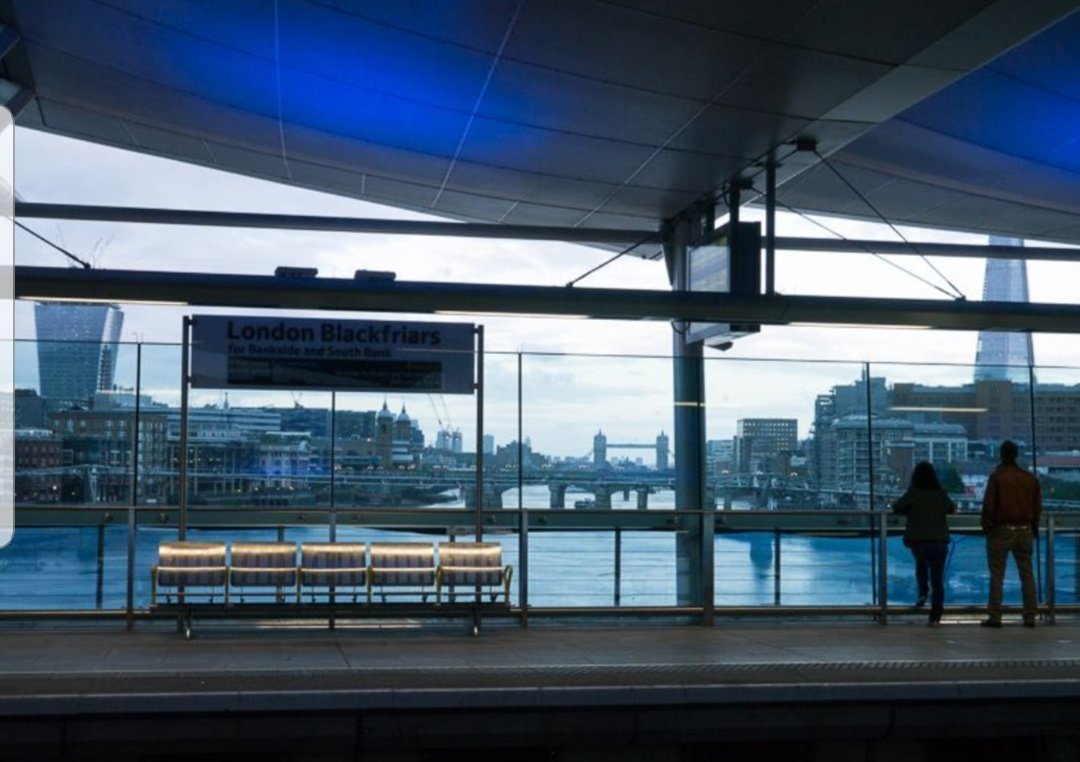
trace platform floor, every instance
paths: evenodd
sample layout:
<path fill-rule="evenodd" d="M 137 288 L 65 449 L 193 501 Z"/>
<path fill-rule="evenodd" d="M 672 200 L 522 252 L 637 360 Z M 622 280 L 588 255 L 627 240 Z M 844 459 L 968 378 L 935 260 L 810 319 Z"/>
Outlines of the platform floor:
<path fill-rule="evenodd" d="M 223 718 L 278 718 L 258 738 L 302 726 L 305 740 L 336 738 L 343 748 L 445 747 L 484 742 L 488 745 L 597 742 L 630 733 L 643 742 L 660 743 L 668 736 L 711 743 L 749 737 L 884 737 L 914 728 L 929 738 L 985 731 L 1005 736 L 1066 735 L 1080 727 L 1080 621 L 1068 620 L 1027 630 L 1012 620 L 999 630 L 980 628 L 975 619 L 947 621 L 939 628 L 926 628 L 923 618 L 900 618 L 889 622 L 755 621 L 721 622 L 712 627 L 645 624 L 486 626 L 479 638 L 470 637 L 462 625 L 399 622 L 343 624 L 333 631 L 309 623 L 205 622 L 191 641 L 181 638 L 170 622 L 140 622 L 130 633 L 120 624 L 0 624 L 0 741 L 34 751 L 36 730 L 63 728 L 69 751 L 86 742 L 90 719 L 99 736 L 111 727 L 110 739 L 158 734 L 201 717 L 206 739 L 249 732 L 213 725 Z M 158 722 L 133 726 L 141 718 Z"/>

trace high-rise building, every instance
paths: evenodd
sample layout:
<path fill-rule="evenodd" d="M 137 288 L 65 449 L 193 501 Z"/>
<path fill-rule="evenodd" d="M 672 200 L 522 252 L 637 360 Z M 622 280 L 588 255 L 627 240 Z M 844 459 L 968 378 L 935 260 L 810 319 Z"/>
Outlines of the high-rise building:
<path fill-rule="evenodd" d="M 80 406 L 87 406 L 97 391 L 108 390 L 113 387 L 123 316 L 119 306 L 107 304 L 78 304 L 55 302 L 40 302 L 35 305 L 35 319 L 41 395 L 54 411 Z"/>
<path fill-rule="evenodd" d="M 1030 381 L 1028 368 L 1033 362 L 1032 340 L 1029 333 L 991 331 L 985 330 L 979 333 L 977 346 L 974 377 L 974 381 L 1007 380 L 1015 383 L 1026 384 Z M 991 258 L 986 261 L 983 294 L 984 301 L 1014 302 L 1025 302 L 1029 300 L 1026 264 L 1024 259 L 1001 259 Z M 989 240 L 990 245 L 1023 247 L 1022 239 L 991 236 Z"/>
<path fill-rule="evenodd" d="M 737 420 L 737 432 L 734 446 L 737 470 L 744 473 L 776 470 L 779 465 L 776 458 L 783 457 L 788 459 L 798 448 L 797 429 L 797 419 L 763 418 L 750 418 Z"/>

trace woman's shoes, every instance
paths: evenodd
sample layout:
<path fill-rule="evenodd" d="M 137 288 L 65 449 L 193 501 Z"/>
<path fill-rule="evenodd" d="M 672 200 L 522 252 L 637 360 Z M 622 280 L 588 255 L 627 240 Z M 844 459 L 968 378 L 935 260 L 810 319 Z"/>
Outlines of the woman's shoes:
<path fill-rule="evenodd" d="M 928 627 L 934 628 L 938 627 L 942 624 L 939 619 L 930 619 L 928 622 Z"/>

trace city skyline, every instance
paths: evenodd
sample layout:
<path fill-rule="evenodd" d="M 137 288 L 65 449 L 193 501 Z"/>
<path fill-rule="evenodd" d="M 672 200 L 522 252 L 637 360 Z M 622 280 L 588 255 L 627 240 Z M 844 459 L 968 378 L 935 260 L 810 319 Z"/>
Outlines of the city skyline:
<path fill-rule="evenodd" d="M 525 357 L 523 411 L 524 438 L 534 440 L 537 451 L 565 458 L 591 457 L 595 449 L 589 444 L 598 427 L 615 442 L 645 443 L 674 430 L 673 408 L 667 388 L 670 362 L 667 358 L 604 358 L 596 377 L 561 367 L 564 363 L 593 362 L 599 358 L 553 358 L 546 356 L 534 358 L 550 367 L 529 372 L 533 358 Z M 815 418 L 815 399 L 827 390 L 850 385 L 866 373 L 864 366 L 844 363 L 793 364 L 750 360 L 712 360 L 719 364 L 708 373 L 706 437 L 712 441 L 736 438 L 740 421 L 759 419 L 792 419 L 801 440 L 807 438 Z M 429 443 L 438 447 L 440 437 L 467 452 L 476 451 L 474 397 L 467 396 L 416 394 L 293 392 L 264 393 L 236 390 L 191 390 L 190 410 L 217 408 L 291 410 L 300 408 L 312 410 L 335 408 L 342 411 L 375 410 L 391 401 L 395 409 L 408 409 L 413 417 L 428 420 Z M 518 440 L 516 378 L 501 377 L 498 368 L 490 368 L 489 383 L 498 381 L 498 387 L 486 390 L 485 433 L 499 444 Z M 972 366 L 870 365 L 870 376 L 887 378 L 890 384 L 959 389 L 972 386 Z M 626 399 L 625 411 L 617 416 L 574 403 L 575 394 L 565 394 L 567 380 L 583 378 L 602 385 L 606 377 L 625 379 L 626 383 L 608 384 L 608 394 Z M 143 387 L 144 394 L 158 404 L 179 407 L 179 375 L 173 375 L 165 395 L 152 385 Z M 131 395 L 133 352 L 121 352 L 121 374 L 112 396 Z M 1040 372 L 1040 390 L 1080 383 L 1080 372 L 1057 377 Z M 758 389 L 754 397 L 725 399 L 735 389 Z M 651 379 L 662 383 L 647 385 L 648 393 L 641 397 L 639 379 Z"/>

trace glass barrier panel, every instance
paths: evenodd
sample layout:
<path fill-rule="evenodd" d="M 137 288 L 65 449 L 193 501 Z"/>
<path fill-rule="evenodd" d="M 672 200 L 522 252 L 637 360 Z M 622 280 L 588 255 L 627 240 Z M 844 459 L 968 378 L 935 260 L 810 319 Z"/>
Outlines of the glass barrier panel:
<path fill-rule="evenodd" d="M 520 354 L 488 353 L 485 358 L 484 424 L 485 432 L 482 449 L 484 477 L 483 505 L 486 511 L 506 508 L 547 508 L 550 503 L 547 486 L 537 475 L 540 471 L 537 461 L 541 454 L 533 452 L 531 437 L 518 435 L 519 407 L 518 403 L 519 367 L 524 361 Z M 470 496 L 476 490 L 474 474 L 462 474 L 463 491 L 470 494 L 469 506 L 476 505 Z M 528 403 L 521 415 L 523 420 L 527 417 Z M 465 486 L 471 475 L 472 481 Z"/>
<path fill-rule="evenodd" d="M 718 607 L 731 606 L 864 606 L 874 604 L 876 599 L 874 556 L 878 539 L 867 532 L 826 533 L 780 529 L 773 531 L 724 532 L 717 535 L 715 554 L 717 573 L 715 602 Z"/>
<path fill-rule="evenodd" d="M 1034 467 L 1041 483 L 1044 510 L 1067 511 L 1080 511 L 1080 370 L 1068 368 L 1037 368 L 1035 372 L 1036 382 L 1033 400 L 1034 410 L 1034 453 L 1022 452 L 1021 458 L 1027 457 L 1027 464 Z"/>
<path fill-rule="evenodd" d="M 638 510 L 672 507 L 674 478 L 672 380 L 671 358 L 548 355 L 528 354 L 523 356 L 522 408 L 525 459 L 523 481 L 549 493 L 545 506 L 553 510 L 623 509 Z M 500 442 L 505 435 L 516 439 L 516 421 L 513 435 L 495 433 Z"/>
<path fill-rule="evenodd" d="M 568 608 L 609 607 L 615 605 L 615 536 L 613 531 L 596 530 L 570 531 L 541 531 L 529 529 L 529 605 L 533 607 L 553 607 Z"/>
<path fill-rule="evenodd" d="M 1055 517 L 1054 548 L 1054 563 L 1053 567 L 1054 583 L 1054 600 L 1056 605 L 1075 606 L 1080 603 L 1080 524 L 1071 514 L 1066 518 Z"/>
<path fill-rule="evenodd" d="M 750 532 L 719 532 L 715 535 L 714 558 L 716 573 L 714 602 L 717 607 L 741 607 L 778 605 L 778 579 L 776 565 L 777 555 L 777 537 L 772 531 Z"/>
<path fill-rule="evenodd" d="M 126 604 L 126 579 L 127 533 L 126 526 L 18 527 L 11 543 L 0 552 L 0 611 L 94 611 L 123 609 Z"/>
<path fill-rule="evenodd" d="M 618 573 L 615 580 L 617 595 L 615 605 L 627 607 L 656 607 L 675 606 L 678 600 L 677 587 L 678 566 L 675 533 L 668 531 L 642 531 L 620 530 Z"/>
<path fill-rule="evenodd" d="M 179 427 L 181 400 L 181 347 L 176 345 L 142 344 L 139 351 L 141 363 L 140 386 L 136 391 L 139 399 L 139 487 L 138 504 L 143 505 L 176 505 L 179 501 Z"/>
<path fill-rule="evenodd" d="M 944 573 L 945 593 L 945 605 L 985 605 L 987 600 L 987 572 L 984 542 L 981 534 L 960 533 L 952 531 Z M 888 598 L 890 607 L 894 609 L 914 606 L 919 592 L 917 581 L 915 560 L 911 550 L 903 544 L 902 536 L 895 534 L 890 537 L 888 545 Z"/>
<path fill-rule="evenodd" d="M 475 399 L 466 397 L 466 404 L 452 400 L 452 395 L 396 395 L 393 404 L 384 394 L 350 393 L 337 392 L 335 396 L 333 474 L 334 504 L 337 509 L 369 508 L 463 507 L 475 489 L 475 439 L 455 426 L 475 419 Z"/>
<path fill-rule="evenodd" d="M 985 536 L 979 531 L 958 532 L 954 529 L 951 533 L 948 559 L 946 563 L 945 574 L 946 604 L 983 606 L 987 604 L 989 587 L 989 575 L 986 556 L 986 545 Z M 1016 601 L 1019 602 L 1019 585 L 1014 568 L 1005 575 L 1005 599 L 1006 605 L 1012 600 L 1014 591 Z M 908 563 L 914 577 L 913 564 L 909 552 Z"/>
<path fill-rule="evenodd" d="M 780 605 L 809 606 L 847 606 L 870 605 L 876 602 L 874 554 L 877 538 L 866 534 L 835 536 L 801 533 L 796 535 L 786 534 L 782 537 L 780 547 Z"/>
<path fill-rule="evenodd" d="M 953 498 L 961 512 L 979 512 L 987 478 L 998 463 L 998 446 L 1004 438 L 1014 439 L 1024 450 L 1031 443 L 1030 392 L 1026 369 L 978 366 L 890 364 L 880 363 L 871 366 L 871 374 L 880 380 L 882 391 L 879 406 L 875 411 L 876 483 L 879 510 L 888 510 L 892 503 L 908 486 L 914 465 L 922 460 L 932 462 L 943 487 Z"/>
<path fill-rule="evenodd" d="M 192 389 L 189 393 L 187 434 L 188 506 L 250 507 L 307 507 L 329 504 L 327 439 L 317 436 L 313 427 L 330 407 L 330 394 L 305 392 L 302 397 L 309 407 L 300 404 L 299 395 L 278 391 L 226 390 Z M 168 437 L 179 445 L 179 419 L 178 415 Z"/>
<path fill-rule="evenodd" d="M 134 606 L 136 610 L 146 610 L 151 604 L 151 568 L 159 562 L 159 546 L 165 542 L 175 542 L 178 538 L 177 527 L 137 525 L 135 548 L 134 579 Z M 124 569 L 126 573 L 126 559 Z"/>
<path fill-rule="evenodd" d="M 706 395 L 707 483 L 718 510 L 775 509 L 863 509 L 867 506 L 868 478 L 865 465 L 867 396 L 863 364 L 796 362 L 710 358 L 705 363 Z M 876 381 L 871 380 L 872 392 L 877 393 Z"/>
<path fill-rule="evenodd" d="M 16 504 L 130 504 L 133 496 L 136 434 L 134 428 L 136 349 L 133 345 L 42 341 L 20 344 L 16 354 L 34 358 L 39 379 L 31 382 L 28 370 L 25 385 L 18 388 L 15 397 L 15 447 L 16 469 L 14 496 Z"/>

